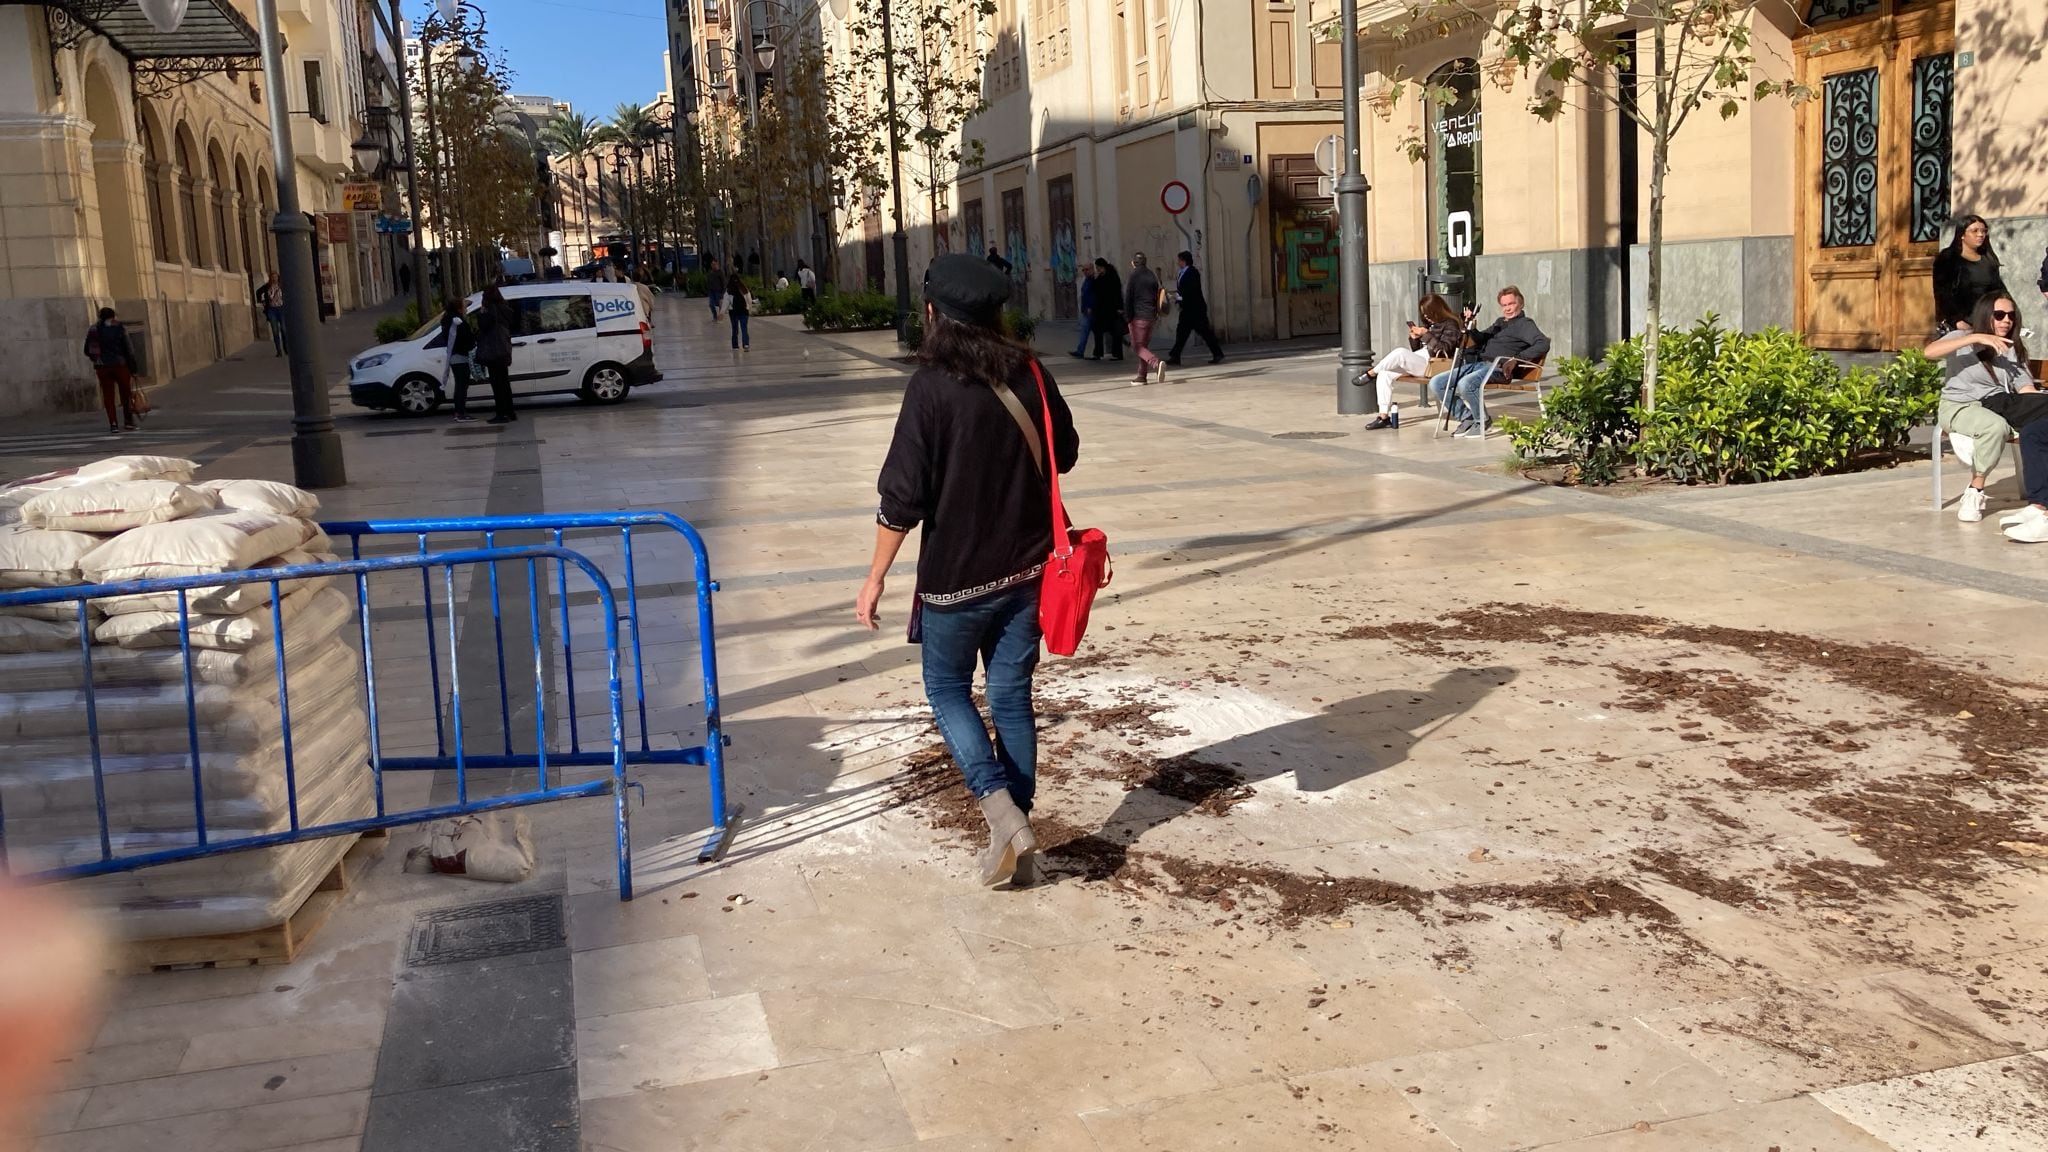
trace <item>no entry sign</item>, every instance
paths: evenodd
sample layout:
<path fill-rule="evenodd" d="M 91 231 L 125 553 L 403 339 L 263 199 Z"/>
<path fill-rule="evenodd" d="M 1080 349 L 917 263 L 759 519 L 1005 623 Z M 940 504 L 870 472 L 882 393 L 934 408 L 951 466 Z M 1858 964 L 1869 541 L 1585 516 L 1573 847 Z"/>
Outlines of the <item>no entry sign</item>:
<path fill-rule="evenodd" d="M 1161 194 L 1161 204 L 1169 213 L 1177 216 L 1185 212 L 1191 204 L 1191 193 L 1188 187 L 1176 179 L 1165 184 Z"/>

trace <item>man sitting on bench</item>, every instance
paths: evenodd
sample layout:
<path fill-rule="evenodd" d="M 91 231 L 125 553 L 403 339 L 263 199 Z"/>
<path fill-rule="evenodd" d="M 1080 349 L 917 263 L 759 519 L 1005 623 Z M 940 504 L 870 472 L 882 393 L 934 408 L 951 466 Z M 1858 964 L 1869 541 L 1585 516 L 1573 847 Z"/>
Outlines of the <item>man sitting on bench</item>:
<path fill-rule="evenodd" d="M 1476 437 L 1485 434 L 1478 422 L 1481 389 L 1494 379 L 1505 383 L 1517 365 L 1513 362 L 1534 363 L 1547 356 L 1551 341 L 1524 312 L 1524 298 L 1519 288 L 1512 285 L 1503 288 L 1497 296 L 1501 316 L 1489 328 L 1471 333 L 1462 364 L 1454 370 L 1437 374 L 1429 384 L 1436 402 L 1453 404 L 1452 412 L 1462 420 L 1456 435 Z M 1466 309 L 1467 325 L 1476 313 Z"/>

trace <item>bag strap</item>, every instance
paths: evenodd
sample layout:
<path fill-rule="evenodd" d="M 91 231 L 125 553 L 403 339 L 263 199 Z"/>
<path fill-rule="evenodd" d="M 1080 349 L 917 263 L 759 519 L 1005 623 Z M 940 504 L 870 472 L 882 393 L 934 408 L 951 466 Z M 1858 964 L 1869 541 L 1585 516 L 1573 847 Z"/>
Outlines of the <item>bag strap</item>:
<path fill-rule="evenodd" d="M 1043 471 L 1049 477 L 1054 546 L 1054 556 L 1062 560 L 1072 557 L 1073 549 L 1071 526 L 1062 499 L 1057 461 L 1055 457 Z M 1035 356 L 1031 362 L 1031 369 L 1040 394 L 1045 444 L 1049 453 L 1055 441 L 1047 385 L 1040 365 Z"/>
<path fill-rule="evenodd" d="M 1042 477 L 1046 470 L 1039 435 L 1020 399 L 1007 381 L 994 391 L 1022 432 L 1036 467 Z"/>

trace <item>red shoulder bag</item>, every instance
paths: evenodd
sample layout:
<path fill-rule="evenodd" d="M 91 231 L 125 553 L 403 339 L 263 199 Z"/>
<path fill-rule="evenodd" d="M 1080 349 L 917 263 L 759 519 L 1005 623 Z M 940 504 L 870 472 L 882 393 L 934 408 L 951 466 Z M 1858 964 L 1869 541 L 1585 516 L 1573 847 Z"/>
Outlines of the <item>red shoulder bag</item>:
<path fill-rule="evenodd" d="M 1041 471 L 1049 477 L 1054 546 L 1047 559 L 1042 578 L 1039 617 L 1047 650 L 1056 655 L 1071 656 L 1076 652 L 1086 630 L 1093 601 L 1098 591 L 1109 585 L 1113 576 L 1105 533 L 1095 528 L 1073 528 L 1062 500 L 1048 393 L 1041 368 L 1034 358 L 1031 366 L 1041 399 L 1044 454 L 1040 457 Z"/>

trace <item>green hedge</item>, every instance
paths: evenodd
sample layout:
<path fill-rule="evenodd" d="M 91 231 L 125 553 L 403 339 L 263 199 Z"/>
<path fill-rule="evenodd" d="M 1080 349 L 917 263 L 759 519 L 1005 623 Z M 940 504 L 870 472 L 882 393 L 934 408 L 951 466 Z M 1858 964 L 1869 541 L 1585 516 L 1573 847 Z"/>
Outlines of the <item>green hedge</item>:
<path fill-rule="evenodd" d="M 420 315 L 416 301 L 409 301 L 402 313 L 381 319 L 375 324 L 374 337 L 378 344 L 390 343 L 402 340 L 421 327 L 424 321 Z M 437 301 L 435 308 L 440 306 Z"/>
<path fill-rule="evenodd" d="M 860 291 L 844 293 L 827 290 L 803 313 L 806 328 L 816 331 L 853 331 L 890 329 L 895 325 L 896 305 L 894 296 L 872 291 Z"/>
<path fill-rule="evenodd" d="M 1505 419 L 1517 456 L 1532 463 L 1563 463 L 1582 484 L 1610 484 L 1632 465 L 1642 473 L 1688 484 L 1770 481 L 1839 471 L 1866 452 L 1899 448 L 1912 428 L 1933 413 L 1942 383 L 1941 368 L 1916 351 L 1903 352 L 1880 369 L 1858 368 L 1845 373 L 1828 354 L 1809 348 L 1798 335 L 1774 328 L 1752 334 L 1724 331 L 1711 314 L 1690 332 L 1667 331 L 1662 338 L 1656 412 L 1646 414 L 1639 405 L 1643 368 L 1640 336 L 1610 347 L 1599 365 L 1576 357 L 1562 361 L 1559 386 L 1545 394 L 1543 415 L 1534 424 Z"/>

